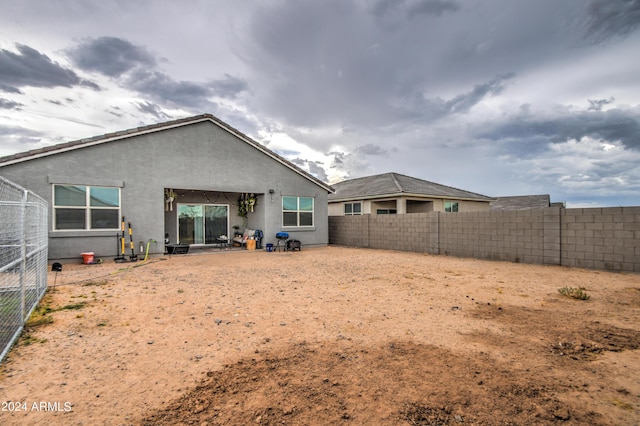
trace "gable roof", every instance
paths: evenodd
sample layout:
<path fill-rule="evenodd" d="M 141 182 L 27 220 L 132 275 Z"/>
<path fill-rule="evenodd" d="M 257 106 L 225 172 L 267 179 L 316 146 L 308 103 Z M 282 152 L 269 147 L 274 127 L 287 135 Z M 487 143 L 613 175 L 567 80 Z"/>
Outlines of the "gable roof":
<path fill-rule="evenodd" d="M 383 174 L 347 180 L 333 185 L 335 193 L 329 195 L 329 201 L 342 201 L 347 200 L 385 197 L 406 195 L 463 200 L 490 201 L 494 199 L 480 194 L 455 188 L 396 173 L 391 172 Z"/>
<path fill-rule="evenodd" d="M 139 127 L 115 132 L 54 145 L 6 156 L 0 158 L 0 167 L 18 163 L 96 145 L 175 128 L 203 122 L 210 122 L 235 136 L 281 164 L 331 193 L 335 191 L 332 187 L 256 141 L 211 114 L 202 114 L 200 115 Z"/>
<path fill-rule="evenodd" d="M 499 197 L 490 203 L 490 210 L 515 210 L 538 209 L 546 208 L 550 206 L 550 197 L 547 193 L 543 195 L 511 196 L 503 197 Z"/>

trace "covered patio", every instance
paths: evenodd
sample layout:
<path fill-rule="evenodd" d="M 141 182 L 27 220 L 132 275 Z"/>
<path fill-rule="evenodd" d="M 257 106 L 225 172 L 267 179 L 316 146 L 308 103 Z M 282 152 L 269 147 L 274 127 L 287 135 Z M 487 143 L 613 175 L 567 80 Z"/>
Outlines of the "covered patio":
<path fill-rule="evenodd" d="M 252 240 L 256 241 L 255 248 L 261 248 L 262 231 L 265 221 L 265 211 L 262 205 L 264 200 L 264 194 L 252 192 L 234 192 L 190 189 L 172 188 L 164 188 L 165 246 L 170 252 L 177 247 L 181 247 L 178 251 L 169 254 L 179 254 L 180 250 L 185 251 L 184 247 L 195 249 L 212 249 L 227 250 L 247 248 L 247 241 Z"/>

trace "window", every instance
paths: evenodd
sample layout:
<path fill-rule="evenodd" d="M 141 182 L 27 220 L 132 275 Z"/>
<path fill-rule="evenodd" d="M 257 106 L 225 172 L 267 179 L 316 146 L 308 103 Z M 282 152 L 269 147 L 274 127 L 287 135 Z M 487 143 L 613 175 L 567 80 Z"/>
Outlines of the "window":
<path fill-rule="evenodd" d="M 344 214 L 347 215 L 361 215 L 362 213 L 362 204 L 359 202 L 355 202 L 353 203 L 345 203 L 344 206 Z"/>
<path fill-rule="evenodd" d="M 459 203 L 457 202 L 445 202 L 445 212 L 458 212 L 459 210 Z"/>
<path fill-rule="evenodd" d="M 310 197 L 283 196 L 282 200 L 283 212 L 283 217 L 282 219 L 283 227 L 310 227 L 314 226 L 314 199 Z"/>
<path fill-rule="evenodd" d="M 379 215 L 384 215 L 395 214 L 397 213 L 397 209 L 377 209 L 376 212 Z"/>
<path fill-rule="evenodd" d="M 87 230 L 120 229 L 120 189 L 115 187 L 107 187 L 72 185 L 54 185 L 53 192 L 54 208 L 53 217 L 55 230 Z"/>

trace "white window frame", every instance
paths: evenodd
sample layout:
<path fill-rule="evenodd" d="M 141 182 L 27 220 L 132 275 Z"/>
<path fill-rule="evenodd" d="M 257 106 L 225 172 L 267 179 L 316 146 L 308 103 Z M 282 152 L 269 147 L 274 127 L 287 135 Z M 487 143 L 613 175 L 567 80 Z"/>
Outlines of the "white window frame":
<path fill-rule="evenodd" d="M 288 195 L 282 197 L 282 206 L 281 204 L 282 212 L 281 218 L 282 220 L 282 228 L 290 229 L 301 228 L 305 228 L 307 229 L 315 227 L 315 197 L 303 196 Z M 296 198 L 297 207 L 296 210 L 285 210 L 284 202 L 285 198 Z M 296 225 L 285 225 L 284 220 L 284 213 L 296 213 Z M 311 213 L 311 225 L 300 225 L 300 213 Z M 312 206 L 311 211 L 307 210 L 300 210 L 300 198 L 310 199 Z"/>
<path fill-rule="evenodd" d="M 444 211 L 448 213 L 452 213 L 459 212 L 460 210 L 460 202 L 458 201 L 445 201 L 444 204 Z"/>
<path fill-rule="evenodd" d="M 106 231 L 121 230 L 121 204 L 122 200 L 120 187 L 100 185 L 61 184 L 52 184 L 52 204 L 53 208 L 52 217 L 52 230 L 60 232 L 73 232 L 96 231 Z M 68 206 L 56 204 L 56 187 L 85 187 L 85 206 Z M 58 209 L 77 210 L 85 210 L 85 223 L 84 228 L 56 228 Z M 118 207 L 108 206 L 91 206 L 91 188 L 103 188 L 116 189 L 118 192 Z M 91 211 L 94 210 L 117 210 L 117 219 L 115 228 L 91 228 Z"/>
<path fill-rule="evenodd" d="M 345 203 L 343 207 L 343 212 L 345 216 L 352 215 L 363 215 L 362 211 L 363 205 L 362 207 L 362 202 L 348 202 L 350 203 Z M 357 204 L 360 208 L 360 212 L 354 212 L 354 208 Z M 351 206 L 351 211 L 347 213 L 347 206 Z"/>

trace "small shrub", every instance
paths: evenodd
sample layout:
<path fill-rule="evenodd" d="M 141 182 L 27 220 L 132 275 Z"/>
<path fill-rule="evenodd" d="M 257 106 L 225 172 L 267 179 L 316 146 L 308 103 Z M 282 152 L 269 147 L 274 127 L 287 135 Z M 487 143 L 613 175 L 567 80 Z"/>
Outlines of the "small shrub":
<path fill-rule="evenodd" d="M 53 323 L 53 319 L 51 316 L 45 315 L 38 315 L 34 316 L 32 315 L 25 323 L 25 327 L 28 328 L 34 328 Z"/>
<path fill-rule="evenodd" d="M 565 286 L 565 287 L 558 289 L 558 290 L 561 295 L 581 300 L 590 300 L 590 295 L 586 293 L 585 289 L 581 287 L 577 288 L 569 287 Z"/>
<path fill-rule="evenodd" d="M 26 334 L 23 334 L 18 342 L 18 345 L 27 346 L 37 343 L 46 343 L 48 339 L 43 339 L 37 338 L 28 333 L 24 333 Z"/>
<path fill-rule="evenodd" d="M 55 311 L 70 310 L 78 310 L 83 308 L 86 304 L 86 302 L 79 302 L 81 303 L 72 304 L 63 306 L 63 307 L 55 309 Z"/>

